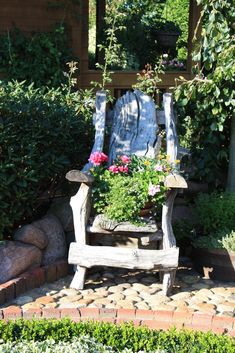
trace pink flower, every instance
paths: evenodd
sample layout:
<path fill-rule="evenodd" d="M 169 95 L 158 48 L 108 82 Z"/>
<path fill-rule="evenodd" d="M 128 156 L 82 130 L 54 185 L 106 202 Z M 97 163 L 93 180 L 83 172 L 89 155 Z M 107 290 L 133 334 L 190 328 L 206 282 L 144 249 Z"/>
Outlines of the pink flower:
<path fill-rule="evenodd" d="M 124 172 L 127 173 L 128 173 L 129 169 L 126 165 L 124 168 Z"/>
<path fill-rule="evenodd" d="M 96 166 L 98 166 L 102 164 L 103 162 L 107 162 L 108 160 L 108 156 L 106 155 L 102 152 L 95 152 L 90 155 L 89 161 Z"/>
<path fill-rule="evenodd" d="M 159 171 L 162 172 L 163 170 L 163 169 L 162 165 L 159 164 L 155 166 L 154 169 L 155 171 Z"/>
<path fill-rule="evenodd" d="M 130 164 L 131 160 L 128 156 L 124 155 L 122 156 L 120 156 L 120 161 L 121 159 L 122 163 L 126 164 Z"/>
<path fill-rule="evenodd" d="M 118 168 L 119 172 L 124 173 L 128 173 L 128 167 L 126 166 L 119 166 Z"/>
<path fill-rule="evenodd" d="M 149 187 L 148 191 L 148 195 L 153 196 L 157 193 L 161 191 L 160 189 L 160 185 L 156 185 L 150 184 Z"/>
<path fill-rule="evenodd" d="M 119 172 L 119 167 L 116 166 L 116 165 L 112 165 L 107 169 L 113 173 L 115 173 L 115 174 Z"/>

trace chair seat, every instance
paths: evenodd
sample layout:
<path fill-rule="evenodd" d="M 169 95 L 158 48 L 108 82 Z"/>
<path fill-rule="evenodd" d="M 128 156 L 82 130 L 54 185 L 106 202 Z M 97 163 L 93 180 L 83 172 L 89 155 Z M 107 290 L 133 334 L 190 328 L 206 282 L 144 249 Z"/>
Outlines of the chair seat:
<path fill-rule="evenodd" d="M 156 221 L 150 218 L 144 217 L 140 218 L 143 223 L 144 224 L 138 225 L 134 224 L 130 222 L 119 222 L 112 220 L 109 219 L 102 214 L 100 214 L 91 219 L 90 218 L 90 223 L 87 228 L 87 231 L 91 233 L 135 233 L 139 234 L 142 233 L 146 233 L 150 234 L 155 233 L 160 230 L 159 229 L 159 228 Z"/>

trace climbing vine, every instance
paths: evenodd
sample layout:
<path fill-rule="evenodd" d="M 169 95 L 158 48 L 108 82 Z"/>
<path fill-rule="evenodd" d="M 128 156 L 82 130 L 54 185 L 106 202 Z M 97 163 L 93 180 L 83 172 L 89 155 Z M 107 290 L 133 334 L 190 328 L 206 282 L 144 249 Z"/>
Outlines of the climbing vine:
<path fill-rule="evenodd" d="M 235 53 L 235 44 L 234 27 L 235 9 L 231 5 L 231 0 L 198 0 L 198 4 L 202 4 L 201 21 L 202 27 L 201 40 L 197 45 L 194 54 L 194 60 L 201 61 L 201 69 L 196 68 L 196 75 L 193 80 L 187 81 L 182 78 L 177 83 L 175 94 L 177 105 L 184 144 L 192 149 L 192 155 L 195 167 L 192 172 L 192 177 L 206 181 L 213 184 L 213 186 L 224 186 L 226 178 L 229 157 L 230 129 L 233 112 L 235 104 L 234 89 L 235 65 L 234 61 Z"/>

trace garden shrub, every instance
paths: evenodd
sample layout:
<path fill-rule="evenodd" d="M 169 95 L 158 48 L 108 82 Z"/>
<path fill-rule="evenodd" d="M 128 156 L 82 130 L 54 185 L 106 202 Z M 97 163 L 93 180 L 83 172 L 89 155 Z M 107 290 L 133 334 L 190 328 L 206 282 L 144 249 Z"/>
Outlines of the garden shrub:
<path fill-rule="evenodd" d="M 63 72 L 65 69 L 65 63 L 77 59 L 73 55 L 71 50 L 68 45 L 69 40 L 65 26 L 63 24 L 59 24 L 50 32 L 39 32 L 28 34 L 23 33 L 20 29 L 15 28 L 0 36 L 0 70 L 2 74 L 4 74 L 5 79 L 10 80 L 26 81 L 29 83 L 34 82 L 34 85 L 38 87 L 45 85 L 52 87 L 58 87 L 61 83 L 65 82 L 65 78 Z"/>
<path fill-rule="evenodd" d="M 86 160 L 89 154 L 92 135 L 91 121 L 93 106 L 93 102 L 90 98 L 90 92 L 72 92 L 69 86 L 62 86 L 56 89 L 40 88 L 35 89 L 33 85 L 28 85 L 14 81 L 8 83 L 0 82 L 0 163 L 1 167 L 0 180 L 0 240 L 5 232 L 8 236 L 12 228 L 34 213 L 37 203 L 37 197 L 44 191 L 51 190 L 52 194 L 55 187 L 65 176 L 66 171 L 75 167 L 79 168 Z"/>
<path fill-rule="evenodd" d="M 129 349 L 135 352 L 141 351 L 154 352 L 163 350 L 164 353 L 170 353 L 174 352 L 179 353 L 233 353 L 235 348 L 235 343 L 233 338 L 225 335 L 216 335 L 210 332 L 206 333 L 182 330 L 178 331 L 174 329 L 167 331 L 161 331 L 151 330 L 145 327 L 140 327 L 136 328 L 131 324 L 126 324 L 118 326 L 108 323 L 82 322 L 73 322 L 68 319 L 58 320 L 41 320 L 21 320 L 5 322 L 0 320 L 0 339 L 3 342 L 38 341 L 52 340 L 56 342 L 66 341 L 71 342 L 74 338 L 78 338 L 86 336 L 91 338 L 100 344 L 112 347 L 115 352 L 119 352 L 125 349 Z"/>

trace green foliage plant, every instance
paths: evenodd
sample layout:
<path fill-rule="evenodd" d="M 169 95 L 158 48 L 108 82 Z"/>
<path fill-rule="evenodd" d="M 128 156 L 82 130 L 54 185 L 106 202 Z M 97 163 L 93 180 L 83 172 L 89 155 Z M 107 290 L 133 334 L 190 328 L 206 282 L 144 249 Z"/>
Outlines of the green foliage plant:
<path fill-rule="evenodd" d="M 68 45 L 69 41 L 65 25 L 61 24 L 57 24 L 51 32 L 38 32 L 27 35 L 17 28 L 10 30 L 6 33 L 0 36 L 0 72 L 4 75 L 5 79 L 10 80 L 26 81 L 28 83 L 34 82 L 34 87 L 46 86 L 57 87 L 66 82 L 63 72 L 65 69 L 65 63 L 70 61 L 74 58 Z"/>
<path fill-rule="evenodd" d="M 15 345 L 23 341 L 43 342 L 46 340 L 53 340 L 54 343 L 67 342 L 69 345 L 74 343 L 73 338 L 77 338 L 81 342 L 82 340 L 89 344 L 92 353 L 96 353 L 93 346 L 88 343 L 89 338 L 97 342 L 97 348 L 99 344 L 108 346 L 116 352 L 124 352 L 129 353 L 128 349 L 134 352 L 142 351 L 143 352 L 151 352 L 168 353 L 172 352 L 183 353 L 233 353 L 235 346 L 234 338 L 224 335 L 196 331 L 179 330 L 173 329 L 166 331 L 151 330 L 145 327 L 135 327 L 131 324 L 115 325 L 109 323 L 85 322 L 73 322 L 68 319 L 59 320 L 43 319 L 32 320 L 0 321 L 0 339 L 2 343 L 11 342 Z M 20 352 L 24 353 L 24 351 L 19 350 L 13 353 Z M 61 351 L 55 350 L 56 353 Z M 85 335 L 87 339 L 83 339 Z"/>
<path fill-rule="evenodd" d="M 100 152 L 96 152 L 89 157 L 94 166 L 91 171 L 95 179 L 93 187 L 93 204 L 97 213 L 102 213 L 110 219 L 118 221 L 129 221 L 133 223 L 141 222 L 140 216 L 140 212 L 145 206 L 149 202 L 159 208 L 164 201 L 166 196 L 167 188 L 164 184 L 166 175 L 173 171 L 173 166 L 168 162 L 168 158 L 164 155 L 160 155 L 158 161 L 152 160 L 145 157 L 138 157 L 134 155 L 130 156 L 118 156 L 111 166 L 106 166 L 106 162 L 109 158 L 105 155 L 99 159 Z"/>
<path fill-rule="evenodd" d="M 104 44 L 98 44 L 99 49 L 104 55 L 104 63 L 96 63 L 96 68 L 102 70 L 102 78 L 101 82 L 97 82 L 93 81 L 90 83 L 102 90 L 106 90 L 108 98 L 112 100 L 109 90 L 106 89 L 106 86 L 112 82 L 112 76 L 113 72 L 109 69 L 115 64 L 119 63 L 120 59 L 120 50 L 121 46 L 118 42 L 117 36 L 117 32 L 121 30 L 123 26 L 118 25 L 118 19 L 124 15 L 120 11 L 120 6 L 123 0 L 118 0 L 114 2 L 109 0 L 107 4 L 109 9 L 109 16 L 105 16 L 104 20 L 106 26 L 104 30 L 104 33 L 106 40 Z"/>
<path fill-rule="evenodd" d="M 235 251 L 235 194 L 231 193 L 214 193 L 210 194 L 200 194 L 197 198 L 195 204 L 195 215 L 197 223 L 197 231 L 198 237 L 193 239 L 193 245 L 196 247 L 217 249 L 215 248 L 223 248 L 231 251 Z"/>
<path fill-rule="evenodd" d="M 23 82 L 11 81 L 7 83 L 0 81 L 0 164 L 1 168 L 0 179 L 0 240 L 4 235 L 10 235 L 14 227 L 25 222 L 32 216 L 36 217 L 39 204 L 38 197 L 43 193 L 47 191 L 52 198 L 54 192 L 64 179 L 65 172 L 70 168 L 82 166 L 87 157 L 86 152 L 90 150 L 90 144 L 93 136 L 92 117 L 95 102 L 91 99 L 92 91 L 72 91 L 71 84 L 63 85 L 55 89 L 51 88 L 35 88 L 33 84 L 28 85 Z"/>
<path fill-rule="evenodd" d="M 159 76 L 159 75 L 164 73 L 163 67 L 162 60 L 158 60 L 160 61 L 154 65 L 153 69 L 150 64 L 146 64 L 144 70 L 141 71 L 141 73 L 137 73 L 137 83 L 132 88 L 137 89 L 148 95 L 154 100 L 159 92 L 158 85 L 162 80 Z"/>
<path fill-rule="evenodd" d="M 193 162 L 195 167 L 191 172 L 191 177 L 205 181 L 215 186 L 222 185 L 223 187 L 228 164 L 228 148 L 230 140 L 230 126 L 233 115 L 235 103 L 234 90 L 235 66 L 234 62 L 235 52 L 234 19 L 234 6 L 231 6 L 231 0 L 198 0 L 198 4 L 202 6 L 202 12 L 201 16 L 202 24 L 202 31 L 201 38 L 197 43 L 193 58 L 196 61 L 201 61 L 201 69 L 195 72 L 196 76 L 191 80 L 187 81 L 182 78 L 177 84 L 177 88 L 175 92 L 175 96 L 177 103 L 179 121 L 182 128 L 181 136 L 187 136 L 183 139 L 186 146 L 191 147 Z"/>

